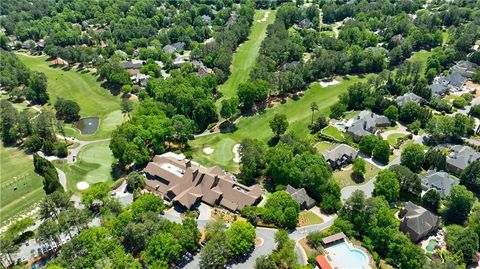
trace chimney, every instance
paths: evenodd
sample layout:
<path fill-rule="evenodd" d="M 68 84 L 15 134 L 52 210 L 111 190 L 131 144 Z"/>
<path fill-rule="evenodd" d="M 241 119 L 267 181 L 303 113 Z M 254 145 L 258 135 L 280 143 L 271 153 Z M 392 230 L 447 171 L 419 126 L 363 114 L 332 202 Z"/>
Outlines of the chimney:
<path fill-rule="evenodd" d="M 190 168 L 192 165 L 191 160 L 187 160 L 186 164 L 186 168 Z"/>

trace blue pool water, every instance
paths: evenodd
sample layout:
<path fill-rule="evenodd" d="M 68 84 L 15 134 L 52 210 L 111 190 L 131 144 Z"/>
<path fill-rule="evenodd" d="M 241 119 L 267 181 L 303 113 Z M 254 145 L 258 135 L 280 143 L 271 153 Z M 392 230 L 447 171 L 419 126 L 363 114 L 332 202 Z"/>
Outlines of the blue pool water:
<path fill-rule="evenodd" d="M 332 261 L 332 265 L 334 264 L 343 269 L 360 269 L 367 268 L 368 264 L 368 257 L 366 253 L 359 249 L 351 248 L 344 242 L 331 246 L 326 249 Z"/>

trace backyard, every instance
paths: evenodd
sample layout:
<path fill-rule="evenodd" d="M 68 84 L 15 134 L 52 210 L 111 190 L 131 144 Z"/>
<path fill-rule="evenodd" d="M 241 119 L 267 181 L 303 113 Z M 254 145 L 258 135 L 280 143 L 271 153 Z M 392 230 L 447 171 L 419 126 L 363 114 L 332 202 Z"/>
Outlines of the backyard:
<path fill-rule="evenodd" d="M 335 127 L 331 126 L 329 126 L 325 128 L 321 131 L 322 133 L 323 134 L 329 136 L 339 141 L 341 141 L 344 139 L 343 135 L 341 131 Z"/>
<path fill-rule="evenodd" d="M 249 75 L 254 66 L 259 53 L 259 49 L 262 42 L 266 35 L 267 26 L 273 22 L 275 18 L 275 10 L 270 11 L 268 10 L 256 10 L 253 23 L 251 29 L 248 40 L 241 44 L 233 56 L 232 63 L 230 68 L 231 74 L 228 79 L 223 85 L 219 86 L 219 90 L 223 95 L 223 97 L 217 100 L 217 107 L 219 107 L 222 100 L 226 98 L 230 98 L 236 96 L 238 85 L 248 80 Z"/>
<path fill-rule="evenodd" d="M 312 212 L 307 210 L 302 210 L 299 215 L 298 222 L 297 226 L 299 227 L 311 225 L 316 224 L 321 224 L 323 221 L 323 219 L 319 216 L 316 214 Z"/>
<path fill-rule="evenodd" d="M 43 72 L 48 79 L 47 90 L 50 97 L 50 104 L 54 104 L 59 97 L 76 101 L 81 108 L 80 113 L 81 117 L 100 117 L 100 126 L 98 131 L 93 135 L 80 135 L 80 132 L 69 124 L 65 128 L 67 136 L 75 136 L 82 140 L 88 140 L 108 137 L 110 133 L 116 126 L 122 122 L 124 118 L 120 110 L 120 96 L 113 96 L 110 91 L 101 87 L 95 76 L 86 71 L 79 71 L 75 68 L 69 69 L 55 68 L 51 66 L 51 61 L 48 61 L 46 56 L 30 56 L 23 54 L 17 54 L 20 60 L 31 69 L 35 71 Z"/>
<path fill-rule="evenodd" d="M 109 148 L 109 141 L 103 142 L 93 143 L 85 146 L 81 151 L 77 157 L 77 161 L 74 165 L 70 165 L 63 161 L 55 161 L 54 164 L 60 169 L 65 172 L 67 179 L 67 190 L 78 191 L 77 184 L 80 182 L 85 182 L 91 185 L 100 182 L 113 182 L 112 169 L 112 165 L 114 162 L 114 158 Z"/>
<path fill-rule="evenodd" d="M 21 150 L 15 147 L 4 147 L 2 142 L 0 146 L 0 167 L 3 168 L 0 174 L 0 223 L 3 223 L 12 217 L 22 212 L 29 210 L 33 205 L 41 200 L 45 194 L 43 190 L 43 179 L 34 172 L 33 161 L 32 156 L 26 154 Z"/>

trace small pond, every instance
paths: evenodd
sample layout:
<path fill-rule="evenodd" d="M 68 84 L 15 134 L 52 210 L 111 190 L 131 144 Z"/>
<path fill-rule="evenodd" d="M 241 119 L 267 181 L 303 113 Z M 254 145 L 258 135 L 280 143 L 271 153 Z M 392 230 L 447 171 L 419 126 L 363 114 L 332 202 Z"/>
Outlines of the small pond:
<path fill-rule="evenodd" d="M 100 119 L 97 117 L 90 117 L 86 118 L 83 118 L 76 122 L 74 126 L 81 131 L 81 134 L 84 135 L 94 134 L 97 130 L 99 125 Z"/>

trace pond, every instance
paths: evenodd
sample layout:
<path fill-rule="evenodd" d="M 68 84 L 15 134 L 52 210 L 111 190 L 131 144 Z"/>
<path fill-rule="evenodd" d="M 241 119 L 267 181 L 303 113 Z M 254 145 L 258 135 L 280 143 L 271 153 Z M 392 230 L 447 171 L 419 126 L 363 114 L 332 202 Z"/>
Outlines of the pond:
<path fill-rule="evenodd" d="M 91 117 L 87 118 L 83 118 L 76 122 L 74 126 L 81 131 L 81 134 L 84 135 L 94 134 L 97 130 L 100 122 L 100 119 L 97 117 Z"/>

